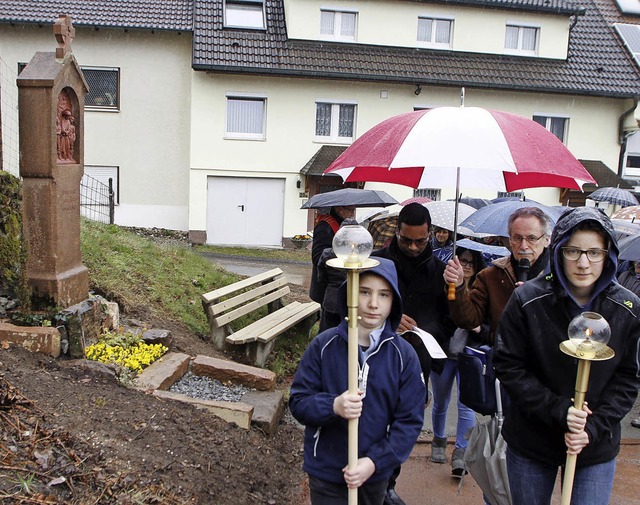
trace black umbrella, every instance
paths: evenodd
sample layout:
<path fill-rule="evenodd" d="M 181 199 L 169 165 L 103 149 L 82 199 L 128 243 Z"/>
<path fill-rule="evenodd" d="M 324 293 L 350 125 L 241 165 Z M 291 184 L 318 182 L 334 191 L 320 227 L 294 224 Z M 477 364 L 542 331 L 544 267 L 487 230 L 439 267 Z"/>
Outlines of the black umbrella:
<path fill-rule="evenodd" d="M 460 203 L 466 204 L 476 209 L 476 210 L 491 204 L 492 202 L 488 199 L 469 197 L 461 197 L 459 200 Z"/>
<path fill-rule="evenodd" d="M 374 207 L 385 207 L 399 203 L 395 199 L 385 192 L 378 190 L 370 190 L 351 188 L 346 188 L 325 193 L 316 194 L 303 204 L 301 209 L 323 208 L 337 206 Z"/>

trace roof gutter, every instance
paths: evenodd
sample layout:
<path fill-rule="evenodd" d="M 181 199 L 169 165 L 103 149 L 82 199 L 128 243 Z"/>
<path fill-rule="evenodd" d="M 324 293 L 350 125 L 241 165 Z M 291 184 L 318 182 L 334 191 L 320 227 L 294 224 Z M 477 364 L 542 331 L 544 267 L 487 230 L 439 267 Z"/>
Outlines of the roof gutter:
<path fill-rule="evenodd" d="M 624 159 L 626 151 L 628 137 L 635 133 L 639 130 L 629 131 L 624 132 L 624 123 L 626 118 L 635 112 L 639 102 L 639 97 L 633 97 L 633 106 L 623 113 L 619 118 L 618 141 L 620 148 L 618 167 L 618 176 L 622 177 L 624 166 Z"/>

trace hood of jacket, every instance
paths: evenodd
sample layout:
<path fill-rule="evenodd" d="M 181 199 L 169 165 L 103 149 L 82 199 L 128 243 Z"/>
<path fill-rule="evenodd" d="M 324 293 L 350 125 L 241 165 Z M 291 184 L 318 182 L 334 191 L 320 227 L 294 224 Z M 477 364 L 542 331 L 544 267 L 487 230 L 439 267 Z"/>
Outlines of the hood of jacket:
<path fill-rule="evenodd" d="M 402 299 L 399 291 L 397 271 L 394 262 L 388 259 L 377 257 L 376 260 L 379 261 L 379 265 L 360 273 L 373 273 L 385 279 L 391 286 L 393 290 L 394 296 L 393 302 L 390 314 L 387 320 L 390 325 L 391 331 L 395 331 L 401 320 L 403 312 L 403 308 Z M 346 327 L 347 323 L 344 319 L 347 315 L 348 310 L 347 305 L 347 282 L 345 281 L 340 287 L 338 293 L 338 300 L 340 311 L 340 315 L 342 320 L 341 325 Z"/>
<path fill-rule="evenodd" d="M 563 261 L 561 248 L 571 237 L 577 225 L 586 221 L 591 221 L 597 224 L 607 235 L 609 244 L 608 251 L 608 257 L 604 259 L 606 263 L 591 295 L 591 299 L 587 305 L 615 279 L 619 251 L 614 232 L 613 226 L 609 218 L 601 209 L 593 207 L 579 207 L 565 211 L 556 222 L 550 241 L 551 256 L 550 261 L 551 271 L 553 275 L 573 300 L 579 305 L 568 290 L 568 282 L 561 266 Z"/>

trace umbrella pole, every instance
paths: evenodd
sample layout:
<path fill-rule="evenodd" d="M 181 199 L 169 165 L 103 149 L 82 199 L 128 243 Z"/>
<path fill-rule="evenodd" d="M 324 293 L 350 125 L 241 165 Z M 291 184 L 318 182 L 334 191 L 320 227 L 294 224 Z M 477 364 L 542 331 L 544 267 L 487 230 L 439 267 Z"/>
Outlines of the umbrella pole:
<path fill-rule="evenodd" d="M 349 394 L 357 394 L 358 390 L 358 374 L 359 370 L 358 353 L 358 317 L 359 273 L 358 269 L 349 269 L 347 272 L 347 296 L 348 318 L 348 390 Z M 348 420 L 348 465 L 349 469 L 355 469 L 358 461 L 358 418 Z M 357 505 L 358 501 L 358 488 L 348 488 L 348 505 Z"/>
<path fill-rule="evenodd" d="M 454 213 L 454 218 L 452 252 L 452 258 L 455 258 L 456 252 L 457 226 L 458 222 L 458 213 L 460 193 L 459 191 L 460 179 L 460 167 L 456 167 L 456 183 Z M 452 301 L 456 299 L 456 283 L 449 283 L 447 297 L 448 300 Z M 463 89 L 463 95 L 464 93 L 464 87 Z"/>
<path fill-rule="evenodd" d="M 575 391 L 574 408 L 582 410 L 584 403 L 587 390 L 590 372 L 591 361 L 587 359 L 579 359 L 576 382 Z M 577 454 L 567 454 L 562 488 L 561 505 L 570 505 L 577 460 Z"/>

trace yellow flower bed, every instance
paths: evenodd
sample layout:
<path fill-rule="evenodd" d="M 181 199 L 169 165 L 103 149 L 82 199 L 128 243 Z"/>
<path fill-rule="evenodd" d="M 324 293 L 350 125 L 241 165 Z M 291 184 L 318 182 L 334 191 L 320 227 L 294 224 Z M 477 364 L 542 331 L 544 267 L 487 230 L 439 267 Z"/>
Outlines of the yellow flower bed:
<path fill-rule="evenodd" d="M 86 348 L 86 358 L 104 363 L 120 365 L 136 373 L 140 373 L 145 368 L 163 355 L 169 349 L 161 344 L 147 344 L 141 341 L 139 343 L 126 347 L 119 345 L 111 345 L 104 342 L 99 342 Z"/>

